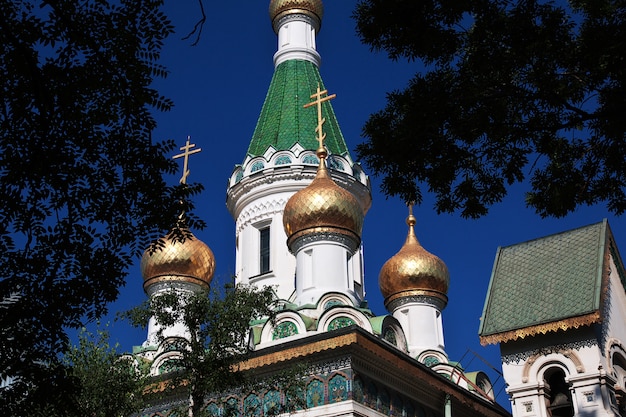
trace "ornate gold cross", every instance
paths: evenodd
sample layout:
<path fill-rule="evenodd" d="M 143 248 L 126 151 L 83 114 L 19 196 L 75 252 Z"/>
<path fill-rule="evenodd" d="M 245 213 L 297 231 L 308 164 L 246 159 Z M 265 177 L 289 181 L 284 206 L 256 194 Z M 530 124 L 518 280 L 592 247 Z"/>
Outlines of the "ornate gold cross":
<path fill-rule="evenodd" d="M 189 151 L 197 145 L 193 144 L 190 144 L 190 136 L 188 136 L 186 142 L 185 146 L 179 148 L 183 153 L 173 156 L 173 159 L 178 159 L 176 158 L 184 157 L 183 169 L 183 173 L 181 178 L 179 182 L 182 184 L 186 184 L 187 178 L 191 171 L 188 168 L 188 164 L 189 156 L 193 154 L 201 152 L 201 148 L 196 149 Z"/>
<path fill-rule="evenodd" d="M 315 105 L 317 106 L 318 124 L 316 130 L 318 137 L 319 147 L 323 149 L 324 140 L 327 134 L 323 133 L 322 127 L 325 122 L 325 118 L 322 117 L 322 103 L 330 100 L 335 98 L 337 94 L 327 95 L 329 91 L 325 90 L 321 91 L 319 83 L 318 84 L 316 93 L 312 94 L 310 98 L 315 100 L 304 105 L 304 109 Z"/>

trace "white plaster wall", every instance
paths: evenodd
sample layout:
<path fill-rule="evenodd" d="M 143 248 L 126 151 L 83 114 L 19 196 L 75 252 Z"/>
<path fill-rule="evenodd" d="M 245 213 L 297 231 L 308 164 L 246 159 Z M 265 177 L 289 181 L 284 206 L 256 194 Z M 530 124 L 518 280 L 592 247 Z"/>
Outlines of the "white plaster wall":
<path fill-rule="evenodd" d="M 286 60 L 297 59 L 308 60 L 319 66 L 321 62 L 320 56 L 316 51 L 315 30 L 307 18 L 297 16 L 292 16 L 283 23 L 278 30 L 278 49 L 274 56 L 274 61 L 275 67 Z"/>
<path fill-rule="evenodd" d="M 296 191 L 281 191 L 271 195 L 262 195 L 257 199 L 248 202 L 243 208 L 237 220 L 236 240 L 237 244 L 235 273 L 236 277 L 236 283 L 251 284 L 258 286 L 272 286 L 280 299 L 289 299 L 295 289 L 294 280 L 296 264 L 295 257 L 289 252 L 286 242 L 287 237 L 284 231 L 282 212 L 287 201 Z M 260 275 L 260 242 L 259 229 L 270 225 L 270 272 Z"/>
<path fill-rule="evenodd" d="M 348 296 L 357 307 L 362 300 L 354 290 L 354 281 L 350 279 L 348 258 L 352 256 L 350 249 L 345 245 L 338 242 L 323 241 L 303 245 L 298 251 L 296 258 L 296 294 L 297 305 L 316 304 L 323 295 L 330 292 L 338 292 Z"/>
<path fill-rule="evenodd" d="M 393 316 L 398 320 L 402 327 L 407 341 L 409 355 L 415 357 L 425 350 L 433 350 L 438 351 L 447 357 L 445 353 L 445 347 L 441 314 L 437 308 L 429 304 L 414 302 L 409 302 L 399 307 L 393 312 Z"/>
<path fill-rule="evenodd" d="M 608 389 L 612 383 L 606 380 L 606 370 L 602 365 L 604 360 L 599 346 L 595 345 L 598 326 L 571 330 L 565 333 L 541 335 L 501 345 L 502 355 L 510 359 L 502 364 L 503 374 L 508 386 L 507 391 L 511 397 L 513 417 L 548 417 L 546 405 L 544 374 L 550 367 L 559 367 L 565 372 L 565 380 L 569 383 L 575 413 L 589 413 L 594 416 L 614 416 L 611 406 L 611 399 Z M 517 354 L 519 359 L 511 360 Z"/>
<path fill-rule="evenodd" d="M 611 257 L 609 264 L 610 268 L 609 282 L 610 290 L 610 295 L 608 300 L 609 308 L 608 317 L 606 325 L 607 338 L 605 347 L 605 357 L 603 358 L 606 362 L 602 364 L 608 369 L 611 367 L 609 362 L 609 352 L 612 344 L 619 344 L 626 347 L 626 293 L 622 284 L 615 264 Z"/>

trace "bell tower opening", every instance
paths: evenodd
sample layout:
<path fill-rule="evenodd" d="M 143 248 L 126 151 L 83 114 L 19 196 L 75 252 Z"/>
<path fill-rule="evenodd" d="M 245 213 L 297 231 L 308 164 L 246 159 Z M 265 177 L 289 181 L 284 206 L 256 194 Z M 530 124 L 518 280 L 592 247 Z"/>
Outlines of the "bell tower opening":
<path fill-rule="evenodd" d="M 556 417 L 574 417 L 574 410 L 571 395 L 568 384 L 565 380 L 565 372 L 559 368 L 552 368 L 545 373 L 544 380 L 545 384 L 549 388 L 547 392 L 547 398 L 548 402 L 547 407 L 549 416 Z"/>

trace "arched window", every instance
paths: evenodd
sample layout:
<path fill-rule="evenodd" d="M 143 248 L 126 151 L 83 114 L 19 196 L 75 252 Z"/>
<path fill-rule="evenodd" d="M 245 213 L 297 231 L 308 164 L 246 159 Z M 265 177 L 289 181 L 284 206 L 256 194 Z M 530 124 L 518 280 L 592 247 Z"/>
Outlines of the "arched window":
<path fill-rule="evenodd" d="M 255 172 L 264 169 L 264 163 L 261 161 L 257 161 L 253 163 L 253 164 L 250 171 L 253 172 Z"/>
<path fill-rule="evenodd" d="M 303 164 L 314 165 L 318 165 L 319 163 L 319 159 L 314 155 L 312 155 L 308 154 L 310 155 L 305 155 L 302 160 Z"/>
<path fill-rule="evenodd" d="M 292 162 L 290 157 L 286 155 L 281 155 L 277 157 L 275 161 L 275 165 L 282 165 L 291 164 L 291 162 Z"/>
<path fill-rule="evenodd" d="M 615 389 L 615 393 L 618 404 L 619 412 L 622 417 L 626 416 L 626 359 L 621 354 L 617 352 L 613 354 L 613 369 L 614 375 L 616 379 Z"/>
<path fill-rule="evenodd" d="M 568 383 L 565 380 L 565 373 L 561 368 L 555 367 L 546 371 L 544 375 L 544 381 L 547 388 L 548 386 L 548 411 L 550 416 L 555 417 L 574 417 L 574 412 L 571 394 Z"/>

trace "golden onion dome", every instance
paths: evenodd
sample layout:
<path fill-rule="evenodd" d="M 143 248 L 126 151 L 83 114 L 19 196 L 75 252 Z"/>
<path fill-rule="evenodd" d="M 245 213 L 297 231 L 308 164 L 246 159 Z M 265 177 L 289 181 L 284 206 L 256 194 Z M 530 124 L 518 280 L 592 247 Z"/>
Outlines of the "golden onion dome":
<path fill-rule="evenodd" d="M 307 187 L 299 191 L 288 200 L 283 213 L 283 221 L 284 229 L 288 237 L 288 246 L 296 238 L 314 233 L 327 232 L 333 232 L 349 236 L 358 241 L 360 240 L 364 217 L 363 209 L 353 194 L 339 186 L 333 180 L 325 165 L 326 151 L 322 149 L 317 151 L 321 161 L 315 178 Z"/>
<path fill-rule="evenodd" d="M 415 295 L 424 295 L 437 297 L 447 304 L 447 293 L 449 285 L 449 273 L 446 265 L 441 259 L 425 250 L 418 241 L 414 231 L 416 219 L 411 212 L 406 222 L 409 227 L 408 235 L 404 244 L 400 251 L 386 262 L 381 269 L 379 276 L 379 286 L 387 306 L 392 301 L 401 297 Z"/>
<path fill-rule="evenodd" d="M 196 284 L 208 289 L 215 270 L 215 259 L 212 251 L 206 244 L 191 234 L 182 242 L 178 239 L 174 239 L 173 233 L 169 233 L 164 239 L 164 246 L 151 251 L 146 249 L 141 260 L 141 271 L 144 282 L 144 289 L 159 282 L 186 282 Z"/>
<path fill-rule="evenodd" d="M 275 23 L 281 18 L 290 14 L 303 14 L 317 21 L 318 25 L 321 25 L 321 21 L 323 16 L 323 5 L 321 0 L 271 0 L 269 8 L 269 13 L 272 24 L 275 28 Z"/>

